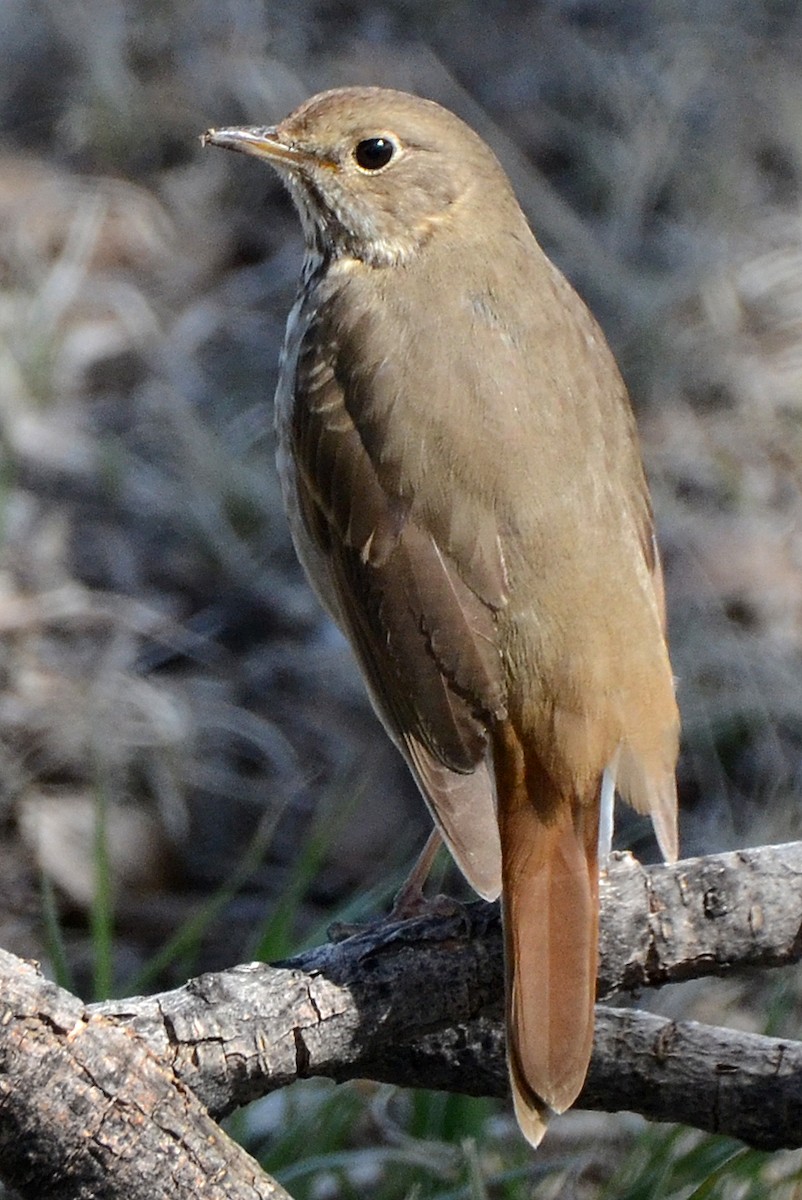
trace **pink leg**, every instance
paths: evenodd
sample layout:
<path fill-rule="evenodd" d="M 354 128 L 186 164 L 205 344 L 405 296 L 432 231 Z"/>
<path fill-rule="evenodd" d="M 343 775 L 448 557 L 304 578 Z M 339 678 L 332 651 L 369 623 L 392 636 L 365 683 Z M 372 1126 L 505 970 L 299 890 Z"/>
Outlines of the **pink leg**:
<path fill-rule="evenodd" d="M 431 908 L 431 902 L 424 897 L 423 889 L 443 840 L 437 829 L 433 828 L 412 869 L 396 895 L 387 920 L 399 920 L 419 914 Z"/>

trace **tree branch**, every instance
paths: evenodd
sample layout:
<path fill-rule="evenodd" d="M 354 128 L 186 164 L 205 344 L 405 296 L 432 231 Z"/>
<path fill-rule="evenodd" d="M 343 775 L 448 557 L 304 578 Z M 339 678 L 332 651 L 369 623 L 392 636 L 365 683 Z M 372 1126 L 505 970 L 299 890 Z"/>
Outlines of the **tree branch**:
<path fill-rule="evenodd" d="M 217 1116 L 301 1077 L 320 1075 L 339 1080 L 357 1077 L 485 1095 L 506 1095 L 502 1018 L 501 928 L 496 908 L 477 902 L 451 914 L 380 925 L 338 943 L 321 946 L 280 965 L 250 964 L 201 977 L 172 992 L 87 1007 L 0 951 L 0 1171 L 27 1195 L 52 1197 L 76 1194 L 75 1177 L 83 1171 L 95 1196 L 193 1196 L 200 1176 L 207 1196 L 285 1196 L 239 1149 L 229 1144 L 197 1101 Z M 802 842 L 684 861 L 672 867 L 642 867 L 627 855 L 615 857 L 603 885 L 600 995 L 750 967 L 796 963 L 802 952 Z M 735 1136 L 763 1149 L 802 1146 L 802 1044 L 599 1006 L 593 1061 L 579 1105 L 606 1110 L 626 1109 Z M 70 1187 L 42 1185 L 69 1163 Z"/>
<path fill-rule="evenodd" d="M 677 981 L 731 973 L 734 968 L 785 966 L 802 958 L 802 841 L 737 851 L 684 860 L 672 866 L 642 866 L 629 854 L 613 855 L 601 888 L 602 909 L 599 996 Z"/>
<path fill-rule="evenodd" d="M 476 902 L 452 914 L 377 926 L 345 941 L 316 948 L 278 966 L 251 964 L 194 980 L 179 990 L 133 1002 L 108 1002 L 99 1010 L 136 1028 L 217 1115 L 302 1077 L 371 1078 L 407 1086 L 430 1087 L 481 1095 L 507 1095 L 502 1022 L 503 977 L 500 922 L 497 907 Z M 798 961 L 802 950 L 802 842 L 687 860 L 673 866 L 642 867 L 629 855 L 615 855 L 604 883 L 599 995 L 731 971 L 737 967 L 779 966 Z M 581 1106 L 612 1110 L 626 1108 L 654 1119 L 681 1121 L 735 1136 L 762 1148 L 802 1145 L 802 1045 L 599 1006 L 593 1059 Z M 765 1090 L 759 1108 L 753 1099 Z"/>
<path fill-rule="evenodd" d="M 25 1197 L 52 1200 L 91 1196 L 95 1200 L 196 1200 L 200 1196 L 221 1200 L 289 1200 L 288 1194 L 218 1127 L 189 1088 L 180 1082 L 137 1033 L 97 1013 L 90 1014 L 78 999 L 42 978 L 34 967 L 0 950 L 0 973 L 3 983 L 0 999 L 0 1177 Z"/>

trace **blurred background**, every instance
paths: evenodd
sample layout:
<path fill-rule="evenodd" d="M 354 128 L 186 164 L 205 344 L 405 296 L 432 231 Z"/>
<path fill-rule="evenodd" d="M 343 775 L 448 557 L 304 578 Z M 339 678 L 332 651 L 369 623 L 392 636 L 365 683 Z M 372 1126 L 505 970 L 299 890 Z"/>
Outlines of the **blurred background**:
<path fill-rule="evenodd" d="M 0 945 L 34 958 L 86 997 L 162 986 L 257 955 L 276 957 L 323 937 L 332 917 L 375 913 L 400 879 L 428 829 L 423 807 L 370 711 L 346 646 L 318 609 L 293 558 L 273 465 L 272 399 L 281 336 L 302 261 L 299 223 L 276 177 L 257 162 L 201 148 L 197 136 L 209 125 L 274 122 L 318 89 L 356 82 L 411 89 L 455 109 L 487 139 L 506 166 L 539 239 L 600 318 L 629 384 L 640 424 L 666 570 L 672 653 L 685 727 L 680 777 L 685 855 L 801 837 L 802 749 L 802 5 L 792 0 L 484 0 L 294 0 L 4 0 L 0 6 L 0 664 Z M 638 1121 L 580 1114 L 559 1124 L 536 1163 L 520 1148 L 505 1109 L 476 1102 L 317 1085 L 264 1103 L 239 1119 L 237 1130 L 298 1196 L 684 1196 L 733 1149 L 683 1133 L 641 1133 Z M 656 999 L 665 1011 L 799 1036 L 796 981 L 785 975 L 676 988 Z M 748 1157 L 704 1195 L 763 1195 L 798 1196 L 796 1156 Z M 618 844 L 654 856 L 645 825 L 622 814 Z"/>

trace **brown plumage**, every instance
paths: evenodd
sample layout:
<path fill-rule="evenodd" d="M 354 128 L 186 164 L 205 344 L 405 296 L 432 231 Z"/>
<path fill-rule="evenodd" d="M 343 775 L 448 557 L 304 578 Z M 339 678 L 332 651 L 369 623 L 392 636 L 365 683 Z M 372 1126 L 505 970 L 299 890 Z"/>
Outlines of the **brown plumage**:
<path fill-rule="evenodd" d="M 597 946 L 600 806 L 614 786 L 640 811 L 650 811 L 665 856 L 676 856 L 675 764 L 679 723 L 664 633 L 662 587 L 648 495 L 625 389 L 600 330 L 577 295 L 541 251 L 493 154 L 472 130 L 434 103 L 395 92 L 353 88 L 315 96 L 276 128 L 212 130 L 203 140 L 263 157 L 285 178 L 301 214 L 308 248 L 300 294 L 289 320 L 276 401 L 280 469 L 296 548 L 319 595 L 351 641 L 377 712 L 407 762 L 454 857 L 473 886 L 486 898 L 502 893 L 506 948 L 510 1074 L 518 1119 L 529 1141 L 538 1144 L 549 1115 L 572 1104 L 584 1081 L 592 1043 Z"/>

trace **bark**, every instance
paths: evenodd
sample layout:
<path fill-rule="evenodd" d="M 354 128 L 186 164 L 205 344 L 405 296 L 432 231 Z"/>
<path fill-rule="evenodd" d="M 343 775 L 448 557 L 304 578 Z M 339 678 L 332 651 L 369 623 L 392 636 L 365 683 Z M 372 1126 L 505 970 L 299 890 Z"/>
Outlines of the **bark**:
<path fill-rule="evenodd" d="M 28 1196 L 195 1195 L 202 1177 L 205 1196 L 282 1196 L 282 1191 L 218 1131 L 205 1109 L 218 1116 L 300 1077 L 368 1078 L 483 1095 L 506 1095 L 502 1018 L 501 930 L 496 908 L 478 902 L 452 912 L 374 927 L 277 965 L 251 964 L 192 980 L 180 990 L 86 1007 L 7 954 L 0 954 L 3 987 L 0 1024 L 0 1173 Z M 778 966 L 798 961 L 802 948 L 802 842 L 644 868 L 628 855 L 614 857 L 603 886 L 600 995 L 757 966 Z M 579 1106 L 637 1111 L 654 1120 L 679 1121 L 736 1137 L 763 1149 L 802 1146 L 802 1044 L 600 1006 L 592 1065 Z M 47 1190 L 41 1179 L 60 1179 Z"/>
<path fill-rule="evenodd" d="M 285 1191 L 261 1171 L 257 1163 L 225 1135 L 198 1100 L 136 1032 L 98 1013 L 90 1013 L 79 1000 L 42 978 L 34 967 L 0 950 L 0 971 L 3 983 L 0 1005 L 0 1177 L 22 1196 L 45 1200 L 102 1200 L 113 1197 L 129 1200 L 224 1200 L 289 1200 Z"/>

